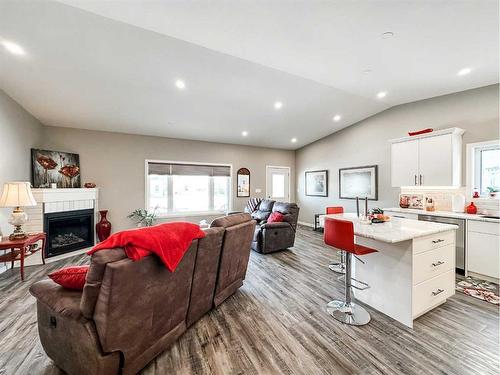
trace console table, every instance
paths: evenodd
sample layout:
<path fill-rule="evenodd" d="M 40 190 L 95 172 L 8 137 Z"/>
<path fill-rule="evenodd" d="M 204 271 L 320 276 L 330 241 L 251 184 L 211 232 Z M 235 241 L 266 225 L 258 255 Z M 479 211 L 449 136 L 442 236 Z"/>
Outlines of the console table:
<path fill-rule="evenodd" d="M 0 256 L 0 262 L 11 262 L 11 269 L 14 265 L 14 261 L 20 260 L 20 270 L 21 280 L 24 281 L 24 260 L 38 251 L 41 250 L 42 263 L 45 264 L 44 256 L 44 252 L 46 241 L 46 234 L 42 232 L 40 233 L 29 234 L 26 238 L 13 240 L 7 238 L 1 241 L 0 242 L 0 250 L 11 250 L 11 252 Z M 35 246 L 38 241 L 42 242 L 41 246 Z"/>

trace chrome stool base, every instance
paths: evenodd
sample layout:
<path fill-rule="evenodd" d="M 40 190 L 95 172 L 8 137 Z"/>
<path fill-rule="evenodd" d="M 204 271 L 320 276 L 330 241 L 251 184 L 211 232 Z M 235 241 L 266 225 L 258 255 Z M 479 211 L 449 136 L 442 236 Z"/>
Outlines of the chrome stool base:
<path fill-rule="evenodd" d="M 332 317 L 341 322 L 350 325 L 361 326 L 369 323 L 371 319 L 370 314 L 361 306 L 351 302 L 349 304 L 344 301 L 337 300 L 333 300 L 327 304 L 327 311 Z"/>
<path fill-rule="evenodd" d="M 346 273 L 345 264 L 343 263 L 333 263 L 328 266 L 331 271 L 341 274 L 345 274 Z"/>

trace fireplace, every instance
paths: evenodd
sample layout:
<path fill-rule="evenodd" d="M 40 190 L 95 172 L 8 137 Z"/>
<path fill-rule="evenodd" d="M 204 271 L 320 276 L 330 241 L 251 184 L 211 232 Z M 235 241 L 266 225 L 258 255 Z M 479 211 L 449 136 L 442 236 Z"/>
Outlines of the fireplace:
<path fill-rule="evenodd" d="M 44 213 L 44 230 L 47 234 L 47 243 L 45 256 L 50 257 L 93 246 L 94 244 L 94 209 L 86 209 L 82 210 L 68 211 L 62 212 Z"/>

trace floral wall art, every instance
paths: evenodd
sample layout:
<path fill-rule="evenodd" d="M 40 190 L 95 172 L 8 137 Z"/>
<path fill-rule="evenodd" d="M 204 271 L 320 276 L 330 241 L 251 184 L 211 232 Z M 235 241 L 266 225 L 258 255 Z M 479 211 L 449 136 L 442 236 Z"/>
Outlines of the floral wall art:
<path fill-rule="evenodd" d="M 54 182 L 58 188 L 77 188 L 81 187 L 79 155 L 71 153 L 55 151 L 35 149 L 31 149 L 32 169 L 32 185 L 36 188 L 49 188 Z"/>

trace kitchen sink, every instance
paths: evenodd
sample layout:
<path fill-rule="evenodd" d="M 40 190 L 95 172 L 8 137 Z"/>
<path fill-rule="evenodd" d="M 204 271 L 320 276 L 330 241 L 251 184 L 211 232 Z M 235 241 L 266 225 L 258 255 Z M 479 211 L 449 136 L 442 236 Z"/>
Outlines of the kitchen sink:
<path fill-rule="evenodd" d="M 484 215 L 479 215 L 480 217 L 487 218 L 496 219 L 500 219 L 500 216 Z"/>

